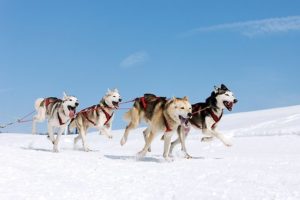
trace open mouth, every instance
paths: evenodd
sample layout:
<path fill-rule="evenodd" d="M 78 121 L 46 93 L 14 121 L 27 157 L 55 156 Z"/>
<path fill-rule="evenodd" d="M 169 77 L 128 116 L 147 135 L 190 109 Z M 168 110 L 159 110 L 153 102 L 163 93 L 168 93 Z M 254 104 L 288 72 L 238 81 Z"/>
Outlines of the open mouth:
<path fill-rule="evenodd" d="M 76 107 L 70 106 L 69 104 L 68 108 L 69 112 L 69 116 L 70 118 L 74 118 L 76 113 Z"/>
<path fill-rule="evenodd" d="M 233 102 L 224 101 L 223 103 L 228 110 L 231 111 L 232 111 L 233 103 Z"/>
<path fill-rule="evenodd" d="M 189 123 L 188 122 L 188 118 L 184 118 L 183 116 L 179 115 L 180 122 L 183 124 Z"/>
<path fill-rule="evenodd" d="M 113 101 L 112 103 L 115 108 L 118 108 L 119 106 L 119 102 Z"/>

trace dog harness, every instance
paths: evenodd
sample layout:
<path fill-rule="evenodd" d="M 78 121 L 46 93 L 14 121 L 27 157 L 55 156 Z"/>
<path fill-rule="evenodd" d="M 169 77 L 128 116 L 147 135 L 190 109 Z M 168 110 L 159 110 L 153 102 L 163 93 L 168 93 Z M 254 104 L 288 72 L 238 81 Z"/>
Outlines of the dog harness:
<path fill-rule="evenodd" d="M 214 128 L 216 124 L 220 121 L 223 115 L 223 110 L 219 118 L 217 115 L 211 110 L 213 109 L 209 109 L 209 112 L 211 116 L 215 122 L 212 126 L 212 128 Z"/>
<path fill-rule="evenodd" d="M 96 123 L 90 119 L 89 119 L 88 115 L 88 111 L 93 110 L 94 110 L 98 111 L 99 109 L 104 113 L 106 118 L 106 122 L 104 123 L 105 127 L 113 116 L 115 114 L 113 113 L 110 115 L 103 107 L 98 104 L 99 105 L 95 105 L 85 109 L 79 112 L 87 119 L 87 120 L 95 126 L 97 126 L 97 123 Z M 99 113 L 98 112 L 96 113 L 99 118 Z"/>
<path fill-rule="evenodd" d="M 165 132 L 171 132 L 172 130 L 169 125 L 165 116 L 163 114 L 163 118 L 166 129 Z M 145 97 L 140 97 L 139 100 L 142 105 L 144 110 L 146 110 L 147 106 L 147 101 L 146 103 Z M 158 99 L 160 99 L 160 97 L 155 97 Z"/>
<path fill-rule="evenodd" d="M 164 125 L 165 123 L 166 128 L 165 132 L 171 132 L 172 130 L 169 125 L 165 116 L 163 114 Z"/>
<path fill-rule="evenodd" d="M 48 110 L 48 106 L 51 104 L 55 104 L 54 103 L 62 101 L 63 100 L 54 97 L 50 97 L 45 99 L 44 100 L 44 104 L 46 108 L 46 110 Z M 61 126 L 67 123 L 68 122 L 63 122 L 59 114 L 59 112 L 57 112 L 57 116 L 59 121 L 60 126 Z"/>
<path fill-rule="evenodd" d="M 215 122 L 212 126 L 211 128 L 214 128 L 216 125 L 221 119 L 223 115 L 223 110 L 219 118 L 217 115 L 211 110 L 213 109 L 209 109 L 208 111 L 211 116 Z M 198 128 L 201 129 L 204 127 L 202 127 L 196 123 L 192 121 L 190 121 L 191 123 L 192 124 Z M 197 113 L 203 111 L 201 110 L 199 111 L 197 111 Z M 205 110 L 209 108 L 204 108 L 206 109 L 202 109 Z"/>

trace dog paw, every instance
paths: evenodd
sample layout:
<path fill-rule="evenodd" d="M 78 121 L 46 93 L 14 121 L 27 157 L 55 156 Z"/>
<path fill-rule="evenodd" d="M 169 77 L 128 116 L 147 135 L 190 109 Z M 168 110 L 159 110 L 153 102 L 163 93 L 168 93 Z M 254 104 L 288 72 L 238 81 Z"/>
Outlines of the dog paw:
<path fill-rule="evenodd" d="M 91 151 L 87 146 L 86 148 L 85 146 L 84 151 L 87 152 Z"/>
<path fill-rule="evenodd" d="M 123 137 L 120 142 L 121 146 L 122 146 L 126 143 L 126 139 Z"/>
<path fill-rule="evenodd" d="M 141 158 L 145 156 L 147 152 L 148 151 L 141 150 L 143 151 L 138 152 L 137 154 L 137 158 Z"/>
<path fill-rule="evenodd" d="M 112 139 L 114 137 L 111 135 L 106 136 L 110 139 Z"/>
<path fill-rule="evenodd" d="M 184 158 L 187 159 L 192 159 L 192 155 L 191 157 L 188 153 L 184 153 Z"/>
<path fill-rule="evenodd" d="M 213 137 L 202 137 L 201 140 L 201 142 L 209 142 L 213 140 Z"/>
<path fill-rule="evenodd" d="M 58 148 L 54 147 L 53 150 L 54 153 L 59 153 L 59 152 Z"/>
<path fill-rule="evenodd" d="M 166 156 L 164 156 L 165 161 L 168 162 L 173 162 L 174 161 L 174 157 Z"/>

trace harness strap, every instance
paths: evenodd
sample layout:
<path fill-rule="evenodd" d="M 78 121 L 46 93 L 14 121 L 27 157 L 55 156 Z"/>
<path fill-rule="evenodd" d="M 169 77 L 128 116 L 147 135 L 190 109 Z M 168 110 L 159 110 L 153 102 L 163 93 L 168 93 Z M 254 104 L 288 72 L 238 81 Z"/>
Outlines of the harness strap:
<path fill-rule="evenodd" d="M 96 123 L 89 119 L 86 111 L 85 111 L 81 113 L 83 114 L 83 116 L 91 123 L 95 126 L 96 126 Z"/>
<path fill-rule="evenodd" d="M 57 112 L 57 116 L 59 121 L 59 124 L 62 125 L 66 124 L 68 122 L 62 122 L 62 120 L 59 114 L 59 112 Z"/>
<path fill-rule="evenodd" d="M 212 126 L 212 128 L 214 128 L 216 124 L 220 121 L 223 115 L 223 110 L 219 118 L 217 115 L 211 110 L 213 109 L 209 109 L 209 112 L 211 116 L 215 122 Z"/>
<path fill-rule="evenodd" d="M 145 97 L 141 97 L 140 100 L 142 104 L 144 109 L 146 109 L 147 105 L 146 100 L 145 102 Z"/>
<path fill-rule="evenodd" d="M 172 130 L 169 125 L 165 116 L 164 114 L 163 116 L 164 123 L 166 127 L 165 133 L 166 132 L 171 132 Z"/>
<path fill-rule="evenodd" d="M 106 121 L 104 124 L 105 125 L 107 125 L 110 120 L 114 114 L 114 111 L 111 115 L 107 112 L 106 112 L 104 108 L 100 106 L 101 109 L 105 115 L 107 120 Z"/>
<path fill-rule="evenodd" d="M 45 105 L 46 109 L 51 103 L 54 103 L 58 101 L 59 101 L 59 99 L 47 98 L 44 100 Z"/>
<path fill-rule="evenodd" d="M 89 119 L 88 115 L 88 111 L 91 110 L 95 110 L 97 111 L 98 109 L 102 109 L 101 110 L 105 115 L 106 119 L 106 123 L 105 121 L 104 125 L 107 125 L 110 120 L 114 114 L 113 112 L 111 116 L 103 107 L 101 107 L 98 103 L 98 105 L 90 107 L 86 109 L 85 109 L 82 111 L 81 112 L 86 119 L 95 126 L 98 125 L 95 122 L 90 119 Z M 96 112 L 97 116 L 99 116 L 98 111 L 97 114 Z"/>

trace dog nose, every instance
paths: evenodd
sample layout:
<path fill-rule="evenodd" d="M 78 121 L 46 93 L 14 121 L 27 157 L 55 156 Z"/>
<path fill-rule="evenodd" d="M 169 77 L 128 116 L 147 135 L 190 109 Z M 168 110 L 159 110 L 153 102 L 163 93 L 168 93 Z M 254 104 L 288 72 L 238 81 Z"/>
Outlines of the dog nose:
<path fill-rule="evenodd" d="M 189 113 L 187 114 L 190 119 L 192 117 L 192 113 Z"/>
<path fill-rule="evenodd" d="M 77 101 L 75 104 L 76 108 L 79 104 Z"/>
<path fill-rule="evenodd" d="M 234 103 L 237 103 L 239 101 L 236 99 L 234 99 Z"/>
<path fill-rule="evenodd" d="M 123 99 L 119 99 L 119 102 L 123 101 L 121 100 Z"/>

